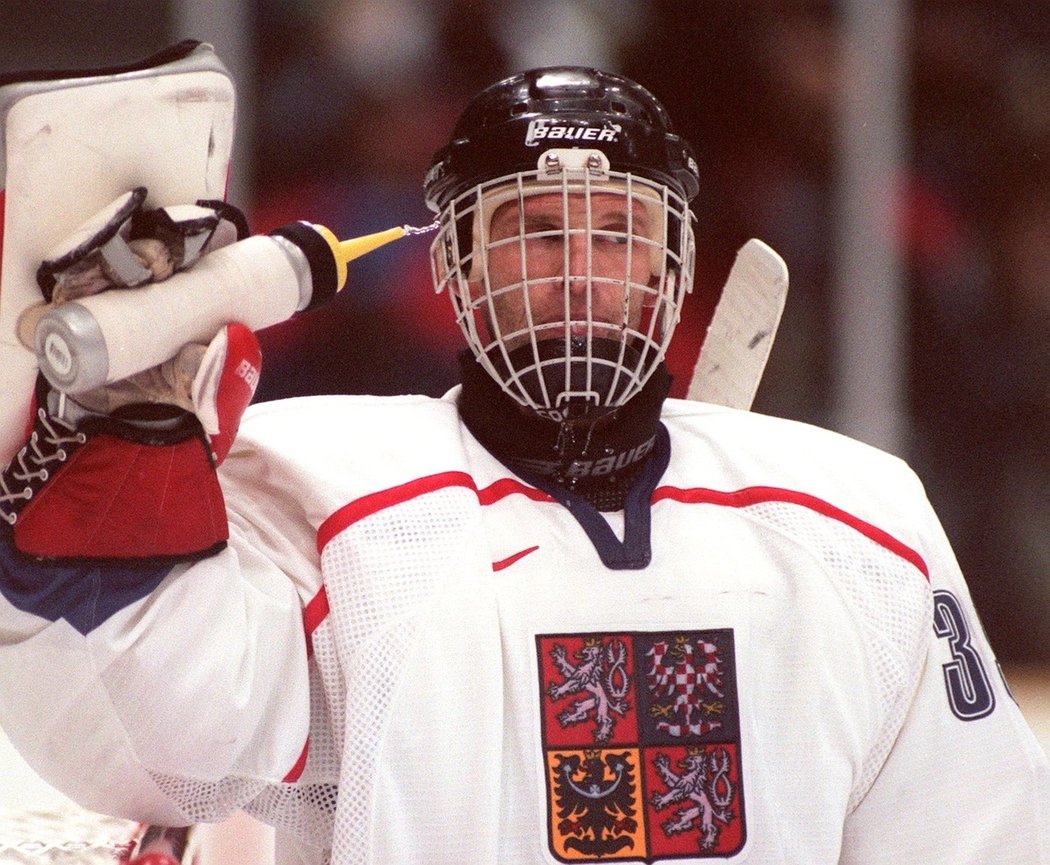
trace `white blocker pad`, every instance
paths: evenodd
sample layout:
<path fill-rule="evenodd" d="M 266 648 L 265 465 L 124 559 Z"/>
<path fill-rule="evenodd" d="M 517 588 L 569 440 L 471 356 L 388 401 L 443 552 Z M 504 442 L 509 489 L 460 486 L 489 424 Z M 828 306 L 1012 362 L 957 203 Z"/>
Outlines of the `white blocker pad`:
<path fill-rule="evenodd" d="M 0 466 L 7 463 L 25 439 L 37 369 L 35 354 L 20 343 L 15 333 L 18 317 L 26 307 L 43 299 L 35 278 L 38 266 L 52 248 L 120 194 L 142 185 L 148 189 L 147 208 L 225 198 L 235 127 L 235 88 L 230 74 L 209 45 L 187 41 L 134 65 L 82 72 L 30 73 L 0 78 L 0 204 L 2 208 L 2 245 L 0 249 L 0 420 Z"/>

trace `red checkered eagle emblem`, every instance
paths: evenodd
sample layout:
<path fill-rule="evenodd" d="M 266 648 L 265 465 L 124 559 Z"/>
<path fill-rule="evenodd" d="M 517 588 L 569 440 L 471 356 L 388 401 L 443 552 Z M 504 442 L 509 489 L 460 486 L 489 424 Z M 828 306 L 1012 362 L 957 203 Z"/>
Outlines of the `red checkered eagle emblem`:
<path fill-rule="evenodd" d="M 653 644 L 646 654 L 650 664 L 646 674 L 650 692 L 658 702 L 653 705 L 659 717 L 657 727 L 677 737 L 690 733 L 700 736 L 721 726 L 720 715 L 723 708 L 724 688 L 721 656 L 717 645 L 707 641 L 692 641 L 681 634 L 672 641 L 662 640 Z"/>
<path fill-rule="evenodd" d="M 731 629 L 667 633 L 631 632 L 547 635 L 537 636 L 543 745 L 550 851 L 563 862 L 597 862 L 612 859 L 630 859 L 650 862 L 730 856 L 743 850 L 746 832 L 733 635 Z"/>

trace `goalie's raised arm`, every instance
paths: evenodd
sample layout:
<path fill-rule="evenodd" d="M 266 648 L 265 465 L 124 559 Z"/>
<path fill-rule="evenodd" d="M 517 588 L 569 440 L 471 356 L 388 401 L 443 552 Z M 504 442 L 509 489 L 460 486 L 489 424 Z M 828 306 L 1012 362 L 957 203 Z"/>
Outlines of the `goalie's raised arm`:
<path fill-rule="evenodd" d="M 240 323 L 222 324 L 208 341 L 186 343 L 164 362 L 100 387 L 68 395 L 38 377 L 34 425 L 27 441 L 0 474 L 0 597 L 0 615 L 7 637 L 0 649 L 0 676 L 19 685 L 0 696 L 4 726 L 30 764 L 59 789 L 95 810 L 164 823 L 220 819 L 255 794 L 251 783 L 218 800 L 182 781 L 178 790 L 157 791 L 157 774 L 239 772 L 242 759 L 252 763 L 243 773 L 264 771 L 242 742 L 260 735 L 282 739 L 264 770 L 279 781 L 295 762 L 306 736 L 305 662 L 297 590 L 276 567 L 258 567 L 248 576 L 227 544 L 231 533 L 217 470 L 227 455 L 259 379 L 262 358 L 254 332 Z M 83 301 L 118 294 L 131 302 L 124 312 L 134 328 L 140 279 L 161 291 L 172 273 L 187 273 L 202 252 L 204 261 L 233 211 L 226 205 L 165 208 L 163 214 L 141 213 L 154 230 L 126 240 L 105 227 L 125 216 L 124 205 L 144 198 L 145 189 L 117 202 L 87 235 L 81 234 L 41 266 L 51 303 L 38 308 L 46 312 L 71 308 Z M 201 740 L 192 731 L 203 706 L 229 730 L 242 729 L 192 767 Z M 162 659 L 173 650 L 208 681 L 193 685 L 185 678 L 163 685 Z M 239 668 L 238 656 L 262 633 L 276 640 L 262 666 Z M 76 701 L 62 700 L 40 718 L 43 695 L 54 689 L 54 679 L 75 684 Z M 266 706 L 276 680 L 288 695 L 287 703 Z M 160 323 L 137 322 L 144 341 Z M 44 320 L 31 309 L 23 320 Z"/>
<path fill-rule="evenodd" d="M 0 617 L 7 637 L 0 647 L 0 676 L 17 686 L 0 695 L 0 717 L 24 756 L 52 784 L 94 810 L 162 823 L 221 819 L 256 794 L 257 782 L 214 798 L 206 784 L 179 780 L 178 789 L 158 789 L 158 776 L 241 774 L 280 780 L 294 764 L 305 739 L 308 703 L 299 597 L 293 584 L 275 566 L 258 563 L 249 575 L 228 545 L 230 529 L 217 469 L 226 458 L 259 379 L 262 358 L 254 332 L 240 323 L 221 325 L 210 341 L 187 343 L 165 362 L 100 387 L 68 395 L 38 377 L 34 425 L 27 441 L 0 474 L 0 514 L 6 520 L 0 540 Z M 100 236 L 85 239 L 64 262 L 48 262 L 53 310 L 69 309 L 84 300 L 119 294 L 132 302 L 142 289 L 122 286 L 120 273 L 138 273 L 162 290 L 182 247 L 182 265 L 192 236 L 180 232 L 177 240 L 159 235 L 131 241 L 123 258 Z M 191 731 L 200 723 L 202 706 L 232 734 L 221 747 L 199 748 L 205 735 Z M 262 665 L 243 667 L 237 658 L 263 634 L 274 640 Z M 164 685 L 172 651 L 206 680 L 194 685 L 186 676 Z M 40 712 L 55 679 L 72 684 L 77 697 Z M 276 740 L 264 765 L 243 744 L 259 735 Z M 267 704 L 278 682 L 288 700 Z M 136 320 L 133 302 L 126 311 L 132 324 Z M 119 273 L 105 255 L 121 263 Z"/>
<path fill-rule="evenodd" d="M 309 700 L 300 595 L 284 571 L 250 551 L 237 553 L 218 474 L 259 378 L 261 358 L 254 332 L 230 314 L 188 338 L 173 331 L 171 318 L 148 316 L 142 291 L 163 292 L 248 233 L 236 211 L 221 201 L 228 178 L 234 114 L 234 85 L 209 46 L 188 41 L 130 66 L 49 75 L 36 73 L 0 78 L 0 115 L 3 265 L 0 313 L 0 466 L 0 682 L 0 723 L 33 769 L 66 795 L 96 811 L 165 824 L 220 818 L 270 783 L 278 786 L 297 762 L 307 735 Z M 122 326 L 136 337 L 121 344 L 120 363 L 94 387 L 69 393 L 40 375 L 35 349 L 37 326 L 50 314 L 118 297 L 124 301 Z M 61 363 L 61 344 L 51 339 L 49 358 Z M 246 781 L 214 789 L 228 773 Z M 327 240 L 312 231 L 330 259 L 335 259 Z M 284 238 L 252 238 L 278 246 Z M 200 299 L 181 297 L 188 308 Z"/>

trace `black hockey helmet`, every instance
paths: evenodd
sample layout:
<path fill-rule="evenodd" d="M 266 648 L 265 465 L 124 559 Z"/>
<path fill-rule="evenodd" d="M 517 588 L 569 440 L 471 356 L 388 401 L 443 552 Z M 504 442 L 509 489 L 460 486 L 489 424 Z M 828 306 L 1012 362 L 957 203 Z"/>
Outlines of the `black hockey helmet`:
<path fill-rule="evenodd" d="M 661 363 L 693 281 L 695 246 L 689 202 L 699 191 L 697 164 L 687 143 L 672 131 L 667 111 L 646 89 L 624 77 L 590 68 L 562 66 L 526 71 L 484 89 L 467 107 L 454 129 L 450 143 L 436 154 L 423 184 L 427 205 L 439 214 L 439 227 L 430 248 L 434 288 L 449 295 L 458 324 L 476 360 L 513 400 L 550 420 L 565 422 L 597 418 L 618 408 L 638 394 Z M 526 220 L 522 215 L 531 207 L 557 210 L 549 219 Z M 493 221 L 501 211 L 522 217 L 501 227 L 493 237 Z"/>
<path fill-rule="evenodd" d="M 688 202 L 699 190 L 698 166 L 688 143 L 673 132 L 668 112 L 654 96 L 642 86 L 619 75 L 588 67 L 558 66 L 528 70 L 487 87 L 472 100 L 454 128 L 451 142 L 436 153 L 424 181 L 426 204 L 438 213 L 447 203 L 477 183 L 514 172 L 536 170 L 538 154 L 548 147 L 584 147 L 604 152 L 613 170 L 637 175 L 667 186 Z"/>

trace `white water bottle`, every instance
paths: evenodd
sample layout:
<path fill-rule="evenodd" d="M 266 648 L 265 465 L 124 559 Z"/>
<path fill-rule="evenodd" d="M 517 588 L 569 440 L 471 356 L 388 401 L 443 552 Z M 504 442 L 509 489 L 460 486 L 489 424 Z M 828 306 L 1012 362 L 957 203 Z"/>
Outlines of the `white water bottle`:
<path fill-rule="evenodd" d="M 110 290 L 53 307 L 36 323 L 34 345 L 41 371 L 55 389 L 72 395 L 128 377 L 170 359 L 187 343 L 208 342 L 226 324 L 237 321 L 255 331 L 286 320 L 299 311 L 324 303 L 345 285 L 347 262 L 409 232 L 407 226 L 341 242 L 325 227 L 296 222 L 265 236 L 252 236 L 205 255 L 194 266 L 163 281 L 136 288 Z"/>

